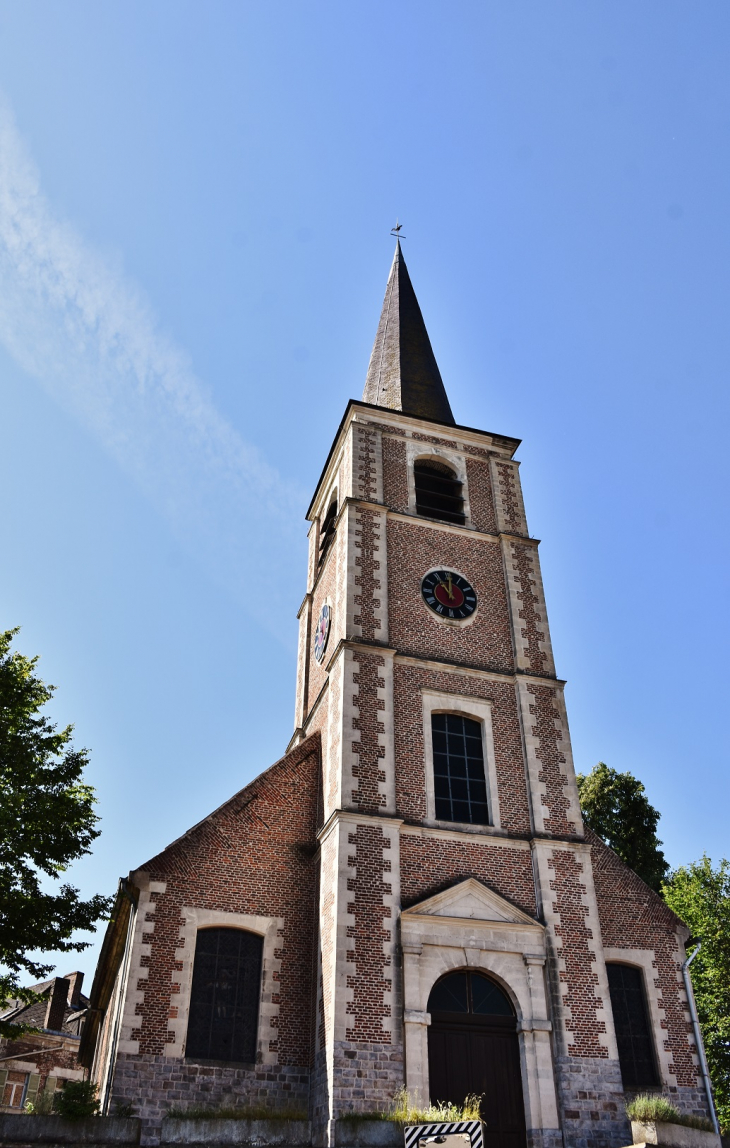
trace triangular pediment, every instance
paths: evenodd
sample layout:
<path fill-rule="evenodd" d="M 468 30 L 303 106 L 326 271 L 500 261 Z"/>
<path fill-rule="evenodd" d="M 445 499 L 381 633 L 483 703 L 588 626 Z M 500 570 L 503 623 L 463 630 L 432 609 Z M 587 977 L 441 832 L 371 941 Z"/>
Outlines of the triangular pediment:
<path fill-rule="evenodd" d="M 510 923 L 536 926 L 538 922 L 476 879 L 469 878 L 404 910 L 402 915 L 406 917 L 419 917 L 423 916 L 453 918 Z"/>

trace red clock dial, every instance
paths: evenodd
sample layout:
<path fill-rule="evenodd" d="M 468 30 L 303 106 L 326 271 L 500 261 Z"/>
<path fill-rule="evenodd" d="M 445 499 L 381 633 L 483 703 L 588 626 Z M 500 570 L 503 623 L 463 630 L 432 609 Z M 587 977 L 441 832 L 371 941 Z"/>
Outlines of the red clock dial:
<path fill-rule="evenodd" d="M 473 614 L 477 605 L 477 596 L 471 584 L 462 576 L 447 570 L 437 570 L 429 573 L 422 580 L 421 588 L 424 601 L 434 613 L 445 619 L 463 620 Z"/>
<path fill-rule="evenodd" d="M 434 596 L 443 606 L 453 608 L 458 608 L 462 606 L 465 600 L 464 594 L 458 586 L 452 580 L 450 585 L 444 581 L 438 583 L 434 589 Z"/>

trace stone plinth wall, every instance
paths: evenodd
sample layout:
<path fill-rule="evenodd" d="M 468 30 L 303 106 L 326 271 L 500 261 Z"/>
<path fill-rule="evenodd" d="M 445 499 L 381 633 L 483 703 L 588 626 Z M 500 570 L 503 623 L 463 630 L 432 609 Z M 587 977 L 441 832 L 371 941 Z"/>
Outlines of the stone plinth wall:
<path fill-rule="evenodd" d="M 109 1145 L 138 1145 L 140 1141 L 141 1122 L 137 1119 L 106 1117 L 94 1117 L 77 1120 L 70 1120 L 51 1115 L 47 1116 L 18 1114 L 0 1114 L 0 1147 L 29 1148 L 35 1145 L 43 1145 L 48 1148 L 82 1145 L 86 1148 L 98 1148 Z"/>
<path fill-rule="evenodd" d="M 309 1068 L 263 1065 L 250 1068 L 243 1068 L 186 1064 L 184 1060 L 159 1056 L 138 1056 L 118 1054 L 112 1100 L 132 1104 L 136 1115 L 145 1120 L 145 1126 L 160 1126 L 170 1107 L 203 1106 L 212 1108 L 261 1105 L 274 1109 L 288 1109 L 307 1112 L 309 1100 Z"/>
<path fill-rule="evenodd" d="M 631 1143 L 630 1126 L 624 1110 L 625 1100 L 619 1064 L 612 1058 L 556 1057 L 555 1063 L 562 1120 L 565 1148 L 620 1148 Z"/>

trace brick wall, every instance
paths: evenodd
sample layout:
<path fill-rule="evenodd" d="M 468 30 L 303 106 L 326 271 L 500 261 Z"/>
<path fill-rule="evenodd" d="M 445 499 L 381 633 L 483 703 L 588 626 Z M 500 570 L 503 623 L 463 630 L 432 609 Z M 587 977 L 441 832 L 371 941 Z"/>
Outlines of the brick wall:
<path fill-rule="evenodd" d="M 128 1089 L 136 1072 L 141 1096 L 155 1093 L 157 1080 L 185 1080 L 185 1103 L 208 1103 L 211 1079 L 258 1082 L 253 1094 L 258 1102 L 267 1087 L 274 1103 L 284 1076 L 290 1083 L 307 1073 L 311 1062 L 314 1003 L 313 975 L 316 880 L 314 861 L 320 767 L 320 738 L 313 735 L 193 829 L 143 867 L 152 883 L 159 883 L 165 892 L 151 891 L 151 909 L 144 914 L 151 930 L 141 936 L 150 951 L 138 961 L 148 975 L 128 988 L 142 998 L 135 1011 L 139 1021 L 130 1038 L 139 1041 L 138 1056 L 127 1054 L 123 1075 Z M 278 1066 L 276 1070 L 228 1068 L 217 1074 L 165 1054 L 176 1039 L 167 1022 L 176 1016 L 180 964 L 175 955 L 185 945 L 181 933 L 183 907 L 279 918 L 284 922 L 276 952 L 278 984 L 272 998 L 279 1006 L 268 1045 Z M 237 1103 L 250 1102 L 245 1092 L 237 1095 Z"/>
<path fill-rule="evenodd" d="M 358 506 L 354 513 L 354 535 L 352 548 L 354 552 L 354 586 L 349 588 L 353 598 L 351 633 L 347 636 L 360 638 L 367 642 L 387 642 L 387 613 L 385 607 L 387 588 L 386 541 L 386 520 L 384 514 Z"/>
<path fill-rule="evenodd" d="M 603 1000 L 597 990 L 599 979 L 594 967 L 597 957 L 593 931 L 587 923 L 588 911 L 584 899 L 588 891 L 586 868 L 587 859 L 568 849 L 554 849 L 547 865 L 552 872 L 550 887 L 554 899 L 552 909 L 555 916 L 554 932 L 557 939 L 561 967 L 559 972 L 560 990 L 565 1029 L 569 1036 L 568 1048 L 576 1057 L 609 1058 L 607 1043 L 599 1039 L 606 1031 Z"/>
<path fill-rule="evenodd" d="M 540 763 L 538 779 L 543 788 L 540 795 L 543 812 L 543 823 L 544 831 L 559 836 L 571 836 L 580 832 L 581 825 L 567 816 L 571 803 L 567 790 L 572 781 L 566 769 L 566 756 L 562 749 L 563 737 L 556 721 L 560 716 L 555 705 L 556 691 L 554 687 L 528 684 L 527 691 L 532 698 L 529 708 L 534 723 L 532 731 L 537 743 L 535 755 Z"/>
<path fill-rule="evenodd" d="M 348 962 L 352 968 L 347 977 L 347 986 L 353 990 L 353 996 L 347 1007 L 349 1022 L 346 1034 L 348 1040 L 391 1044 L 391 1031 L 383 1026 L 383 1020 L 392 1016 L 393 971 L 391 958 L 383 947 L 392 943 L 392 912 L 385 899 L 391 892 L 391 884 L 387 877 L 391 870 L 391 861 L 385 858 L 384 850 L 390 849 L 390 840 L 384 837 L 383 830 L 379 825 L 361 824 L 347 838 L 352 851 L 348 858 L 348 867 L 356 871 L 347 881 L 347 889 L 352 898 L 347 907 L 348 916 L 353 917 L 353 923 L 347 926 L 347 936 L 352 945 L 348 950 Z"/>
<path fill-rule="evenodd" d="M 522 849 L 490 844 L 487 839 L 468 841 L 436 837 L 424 837 L 405 832 L 401 836 L 401 892 L 403 909 L 449 886 L 470 877 L 478 879 L 532 916 L 536 915 L 535 891 L 530 850 L 526 848 Z"/>
<path fill-rule="evenodd" d="M 397 813 L 409 821 L 422 821 L 426 816 L 422 704 L 420 690 L 426 688 L 492 701 L 492 725 L 501 825 L 506 831 L 527 836 L 530 832 L 530 823 L 519 718 L 514 687 L 511 683 L 487 680 L 474 676 L 435 670 L 396 661 L 394 668 L 395 757 Z"/>
<path fill-rule="evenodd" d="M 380 736 L 384 731 L 384 725 L 381 719 L 385 703 L 378 693 L 383 691 L 385 683 L 383 676 L 384 658 L 376 654 L 369 654 L 357 649 L 353 654 L 354 671 L 353 676 L 353 703 L 357 708 L 357 716 L 353 718 L 353 737 L 351 741 L 352 750 L 356 760 L 352 767 L 352 775 L 356 782 L 356 788 L 344 796 L 344 801 L 365 811 L 374 813 L 386 805 L 386 797 L 380 788 L 386 781 L 386 774 L 382 767 L 385 750 Z"/>
<path fill-rule="evenodd" d="M 388 520 L 389 613 L 388 617 L 390 642 L 399 652 L 428 658 L 433 657 L 511 674 L 514 667 L 510 622 L 501 550 L 498 542 L 467 534 L 435 530 L 414 520 L 413 524 L 398 520 Z M 430 611 L 422 599 L 421 581 L 426 572 L 438 565 L 459 571 L 470 580 L 478 595 L 478 609 L 471 624 L 464 628 L 450 627 Z"/>
<path fill-rule="evenodd" d="M 382 440 L 383 462 L 383 499 L 386 506 L 390 509 L 404 513 L 408 512 L 408 488 L 405 440 L 384 435 Z"/>
<path fill-rule="evenodd" d="M 677 1089 L 675 1100 L 685 1109 L 706 1114 L 706 1101 L 701 1090 L 702 1083 L 681 971 L 684 952 L 681 936 L 682 925 L 661 899 L 650 889 L 588 828 L 585 835 L 590 845 L 603 944 L 605 948 L 625 950 L 627 963 L 631 963 L 633 950 L 652 950 L 653 985 L 646 986 L 657 991 L 662 1018 L 662 1043 L 670 1079 Z"/>
<path fill-rule="evenodd" d="M 489 463 L 466 455 L 467 480 L 472 524 L 477 530 L 487 533 L 497 534 L 497 525 L 495 512 Z"/>
<path fill-rule="evenodd" d="M 493 487 L 497 524 L 500 531 L 520 535 L 527 535 L 527 527 L 519 477 L 518 464 L 512 461 L 494 459 L 491 463 L 493 479 Z"/>

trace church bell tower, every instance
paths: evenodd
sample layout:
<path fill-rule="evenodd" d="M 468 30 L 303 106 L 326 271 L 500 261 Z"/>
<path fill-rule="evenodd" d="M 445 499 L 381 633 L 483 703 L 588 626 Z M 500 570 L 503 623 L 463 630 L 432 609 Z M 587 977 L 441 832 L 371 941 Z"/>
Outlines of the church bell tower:
<path fill-rule="evenodd" d="M 318 730 L 322 739 L 318 971 L 313 1113 L 327 1144 L 338 1115 L 386 1108 L 404 1081 L 411 1099 L 427 1104 L 449 1086 L 437 1049 L 431 987 L 452 969 L 479 970 L 511 1000 L 518 1079 L 510 1113 L 487 1116 L 517 1143 L 563 1144 L 561 1128 L 581 1129 L 591 1097 L 623 1096 L 590 855 L 579 807 L 561 680 L 556 677 L 536 541 L 528 532 L 515 453 L 520 440 L 456 424 L 399 243 L 391 269 L 362 399 L 347 406 L 308 512 L 311 521 L 307 589 L 301 611 L 294 745 Z M 614 1114 L 592 1121 L 594 1144 L 621 1142 Z M 495 1080 L 494 1091 L 506 1093 L 513 1085 Z"/>

